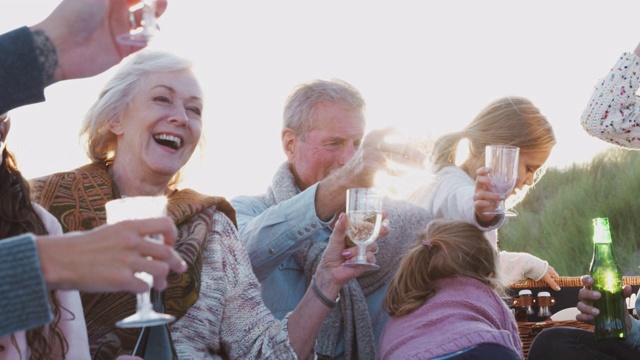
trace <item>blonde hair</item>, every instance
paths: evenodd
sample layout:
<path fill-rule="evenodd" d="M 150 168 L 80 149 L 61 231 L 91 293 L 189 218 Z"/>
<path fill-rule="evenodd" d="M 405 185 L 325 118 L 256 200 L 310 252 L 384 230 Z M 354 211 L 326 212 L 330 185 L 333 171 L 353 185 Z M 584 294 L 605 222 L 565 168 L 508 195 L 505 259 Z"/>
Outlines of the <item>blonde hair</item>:
<path fill-rule="evenodd" d="M 518 146 L 521 154 L 542 151 L 551 151 L 556 142 L 555 135 L 551 125 L 546 118 L 534 104 L 526 98 L 514 96 L 508 96 L 496 100 L 490 103 L 479 112 L 473 121 L 461 131 L 447 134 L 436 140 L 431 158 L 435 171 L 440 171 L 443 167 L 455 164 L 457 148 L 462 139 L 467 139 L 469 143 L 469 155 L 462 167 L 474 178 L 476 170 L 484 165 L 485 147 L 490 144 Z M 542 175 L 542 171 L 538 176 Z"/>
<path fill-rule="evenodd" d="M 484 236 L 484 232 L 468 222 L 440 219 L 436 219 L 429 223 L 426 228 L 421 232 L 418 240 L 403 257 L 396 273 L 387 291 L 383 304 L 385 310 L 391 317 L 400 316 L 412 313 L 424 304 L 429 298 L 435 294 L 434 281 L 455 276 L 464 276 L 479 280 L 495 290 L 502 296 L 506 293 L 505 288 L 501 281 L 496 277 L 499 259 L 497 251 Z"/>

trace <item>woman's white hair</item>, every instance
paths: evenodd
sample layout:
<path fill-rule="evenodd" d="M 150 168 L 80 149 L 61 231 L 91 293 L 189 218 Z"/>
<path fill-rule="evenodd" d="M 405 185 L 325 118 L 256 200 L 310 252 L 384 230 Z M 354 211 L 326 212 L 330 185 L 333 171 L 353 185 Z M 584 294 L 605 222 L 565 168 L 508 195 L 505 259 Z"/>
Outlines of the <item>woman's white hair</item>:
<path fill-rule="evenodd" d="M 114 76 L 107 83 L 98 98 L 85 115 L 79 135 L 84 139 L 85 149 L 90 159 L 94 162 L 103 162 L 113 160 L 116 142 L 116 136 L 110 131 L 109 124 L 120 117 L 132 100 L 142 79 L 151 74 L 161 72 L 167 72 L 191 69 L 193 64 L 187 60 L 166 52 L 144 50 L 137 53 L 121 66 Z"/>

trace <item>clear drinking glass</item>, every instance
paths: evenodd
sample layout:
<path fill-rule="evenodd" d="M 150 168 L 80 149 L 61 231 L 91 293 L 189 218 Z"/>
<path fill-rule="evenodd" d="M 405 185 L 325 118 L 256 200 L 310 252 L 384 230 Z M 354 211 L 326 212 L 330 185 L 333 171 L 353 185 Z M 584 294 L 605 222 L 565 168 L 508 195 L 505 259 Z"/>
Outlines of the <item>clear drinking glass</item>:
<path fill-rule="evenodd" d="M 516 213 L 509 211 L 505 209 L 505 202 L 506 196 L 512 192 L 516 184 L 518 173 L 519 148 L 514 146 L 498 145 L 487 145 L 485 151 L 485 166 L 490 168 L 489 177 L 494 184 L 490 191 L 501 195 L 501 197 L 495 209 L 491 211 L 485 211 L 485 214 L 503 214 L 506 216 L 516 216 Z"/>
<path fill-rule="evenodd" d="M 353 243 L 357 244 L 358 252 L 356 259 L 352 261 L 347 261 L 344 265 L 354 267 L 364 267 L 371 270 L 379 269 L 378 265 L 366 261 L 366 247 L 377 239 L 380 231 L 382 221 L 383 199 L 383 194 L 372 188 L 352 188 L 347 190 L 346 211 L 348 218 L 348 225 L 347 234 Z"/>
<path fill-rule="evenodd" d="M 106 209 L 107 223 L 112 224 L 127 220 L 134 220 L 161 217 L 166 215 L 167 198 L 164 196 L 136 196 L 134 197 L 127 197 L 110 201 L 105 204 Z M 144 281 L 149 285 L 149 291 L 142 293 L 136 295 L 137 299 L 136 313 L 122 320 L 116 322 L 116 326 L 123 328 L 163 325 L 176 319 L 174 316 L 155 312 L 150 300 L 151 288 L 153 285 L 153 278 L 150 274 L 143 272 L 138 272 L 134 275 Z M 159 243 L 163 242 L 162 235 L 151 235 L 146 237 L 146 240 Z"/>
<path fill-rule="evenodd" d="M 142 0 L 138 3 L 133 5 L 129 8 L 129 20 L 131 25 L 131 29 L 128 33 L 122 34 L 117 37 L 117 41 L 123 44 L 137 46 L 145 46 L 155 34 L 158 28 L 157 26 L 156 9 L 156 0 Z M 140 26 L 137 25 L 137 16 L 140 20 Z"/>

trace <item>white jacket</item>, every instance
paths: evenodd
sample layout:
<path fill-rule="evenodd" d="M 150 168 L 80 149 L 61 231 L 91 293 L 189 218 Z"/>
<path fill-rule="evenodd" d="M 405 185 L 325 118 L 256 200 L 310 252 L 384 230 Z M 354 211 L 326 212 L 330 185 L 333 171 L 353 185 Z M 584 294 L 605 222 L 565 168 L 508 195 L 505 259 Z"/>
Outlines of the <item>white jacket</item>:
<path fill-rule="evenodd" d="M 498 237 L 497 230 L 504 222 L 503 216 L 497 224 L 489 228 L 481 226 L 476 219 L 473 198 L 475 190 L 475 180 L 457 166 L 446 166 L 435 174 L 435 178 L 430 182 L 420 187 L 415 193 L 410 196 L 409 200 L 427 209 L 434 218 L 443 218 L 464 221 L 475 225 L 485 232 L 485 236 L 497 250 L 498 248 Z M 522 279 L 528 278 L 539 280 L 545 275 L 549 266 L 547 262 L 527 253 L 520 253 L 500 251 L 500 263 L 501 271 L 500 275 L 508 284 L 512 284 Z"/>

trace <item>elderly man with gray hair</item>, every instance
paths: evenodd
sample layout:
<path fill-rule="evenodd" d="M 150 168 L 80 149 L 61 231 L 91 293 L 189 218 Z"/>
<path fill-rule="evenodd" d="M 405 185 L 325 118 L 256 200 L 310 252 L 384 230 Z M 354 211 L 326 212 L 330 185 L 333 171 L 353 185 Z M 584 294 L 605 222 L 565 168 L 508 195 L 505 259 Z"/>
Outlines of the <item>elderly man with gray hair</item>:
<path fill-rule="evenodd" d="M 376 173 L 380 171 L 394 172 L 387 163 L 391 155 L 409 165 L 422 166 L 424 154 L 401 144 L 391 144 L 383 141 L 392 131 L 388 129 L 371 131 L 365 136 L 365 101 L 355 87 L 341 80 L 316 80 L 298 85 L 286 101 L 281 139 L 287 161 L 278 168 L 266 193 L 259 196 L 240 196 L 233 199 L 232 204 L 236 209 L 241 238 L 248 250 L 254 271 L 261 283 L 263 301 L 277 318 L 283 318 L 297 306 L 307 288 L 313 281 L 312 276 L 332 231 L 332 227 L 339 213 L 345 211 L 346 189 L 358 187 L 373 187 Z M 388 285 L 404 252 L 417 238 L 417 231 L 425 226 L 432 218 L 427 211 L 410 203 L 386 198 L 384 205 L 385 214 L 392 225 L 388 235 L 378 241 L 376 260 L 381 269 L 367 272 L 346 284 L 337 299 L 329 299 L 322 294 L 329 293 L 334 284 L 316 284 L 319 290 L 316 294 L 332 311 L 326 320 L 317 339 L 314 355 L 319 358 L 374 359 L 377 355 L 377 343 L 388 316 L 382 311 L 382 302 Z"/>

